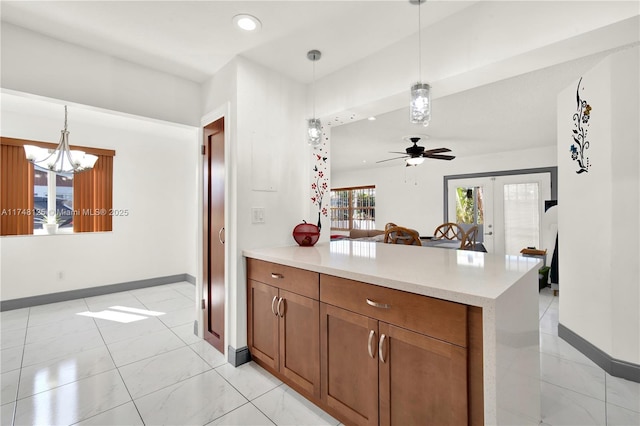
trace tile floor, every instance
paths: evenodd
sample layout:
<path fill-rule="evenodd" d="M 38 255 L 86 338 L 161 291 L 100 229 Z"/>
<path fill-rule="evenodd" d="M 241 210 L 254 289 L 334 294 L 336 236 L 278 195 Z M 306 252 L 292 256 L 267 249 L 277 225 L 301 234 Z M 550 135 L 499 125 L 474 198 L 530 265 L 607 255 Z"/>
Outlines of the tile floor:
<path fill-rule="evenodd" d="M 194 287 L 186 282 L 5 312 L 1 312 L 1 425 L 148 425 L 165 424 L 188 425 L 335 425 L 339 423 L 253 363 L 234 368 L 213 348 L 193 335 Z M 543 425 L 640 425 L 640 384 L 610 376 L 557 336 L 558 300 L 548 289 L 540 293 L 540 319 L 542 415 Z M 120 320 L 138 320 L 124 324 L 104 317 L 108 314 L 117 315 Z M 77 314 L 100 311 L 101 318 Z"/>

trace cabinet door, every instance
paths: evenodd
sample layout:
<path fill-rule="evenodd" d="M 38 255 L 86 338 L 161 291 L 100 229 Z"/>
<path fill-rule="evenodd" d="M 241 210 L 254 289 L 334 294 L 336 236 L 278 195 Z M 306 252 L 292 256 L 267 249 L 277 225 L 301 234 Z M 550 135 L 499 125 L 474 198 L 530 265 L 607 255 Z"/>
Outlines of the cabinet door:
<path fill-rule="evenodd" d="M 377 351 L 378 331 L 377 321 L 368 317 L 329 305 L 320 303 L 322 400 L 325 404 L 340 414 L 351 423 L 359 425 L 378 425 L 378 366 Z"/>
<path fill-rule="evenodd" d="M 282 300 L 279 311 L 280 319 L 279 331 L 280 337 L 280 372 L 310 394 L 320 399 L 320 357 L 319 342 L 320 338 L 319 325 L 320 320 L 319 311 L 319 301 L 280 289 L 279 295 Z"/>
<path fill-rule="evenodd" d="M 277 371 L 279 363 L 278 332 L 278 317 L 275 313 L 274 309 L 278 299 L 278 289 L 260 282 L 252 280 L 248 280 L 248 345 L 252 356 Z"/>
<path fill-rule="evenodd" d="M 379 326 L 380 338 L 379 342 L 380 406 L 380 425 L 467 425 L 467 353 L 465 348 L 381 322 Z"/>

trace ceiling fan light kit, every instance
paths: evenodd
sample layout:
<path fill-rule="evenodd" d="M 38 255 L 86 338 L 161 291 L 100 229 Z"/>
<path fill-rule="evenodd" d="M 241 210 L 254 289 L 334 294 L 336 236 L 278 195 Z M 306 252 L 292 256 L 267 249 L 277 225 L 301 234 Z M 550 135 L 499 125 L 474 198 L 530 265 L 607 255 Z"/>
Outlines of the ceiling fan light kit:
<path fill-rule="evenodd" d="M 320 146 L 322 142 L 322 125 L 320 119 L 315 118 L 315 62 L 321 58 L 321 52 L 317 50 L 310 50 L 307 54 L 308 59 L 313 62 L 313 73 L 312 92 L 313 114 L 313 118 L 307 120 L 307 138 L 308 144 L 314 147 Z"/>
<path fill-rule="evenodd" d="M 422 157 L 413 157 L 405 160 L 408 166 L 416 166 L 421 164 L 424 162 L 424 158 Z"/>

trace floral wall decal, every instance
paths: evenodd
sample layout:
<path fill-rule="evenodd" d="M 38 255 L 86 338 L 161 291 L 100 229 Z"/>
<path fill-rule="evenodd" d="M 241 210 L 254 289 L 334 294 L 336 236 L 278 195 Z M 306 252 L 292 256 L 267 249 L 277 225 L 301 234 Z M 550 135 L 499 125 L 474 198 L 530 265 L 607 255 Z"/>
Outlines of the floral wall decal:
<path fill-rule="evenodd" d="M 328 189 L 327 158 L 321 154 L 313 153 L 315 160 L 315 164 L 313 169 L 314 173 L 314 179 L 311 186 L 313 196 L 311 198 L 312 203 L 318 206 L 318 210 L 319 220 L 318 225 L 320 228 L 320 213 L 326 217 L 328 216 L 328 209 L 323 204 L 323 199 L 325 194 Z"/>
<path fill-rule="evenodd" d="M 328 217 L 328 208 L 323 203 L 324 197 L 326 192 L 329 188 L 329 178 L 327 145 L 328 137 L 323 130 L 323 140 L 322 145 L 312 150 L 313 162 L 313 176 L 311 186 L 311 202 L 318 207 L 318 228 L 321 228 L 321 215 Z"/>
<path fill-rule="evenodd" d="M 579 167 L 576 173 L 579 174 L 589 171 L 591 164 L 589 158 L 585 156 L 585 152 L 589 147 L 590 143 L 587 139 L 588 130 L 592 107 L 580 96 L 580 90 L 581 78 L 577 86 L 576 93 L 577 109 L 573 116 L 574 128 L 572 129 L 574 142 L 570 145 L 570 152 L 572 160 L 577 161 Z"/>

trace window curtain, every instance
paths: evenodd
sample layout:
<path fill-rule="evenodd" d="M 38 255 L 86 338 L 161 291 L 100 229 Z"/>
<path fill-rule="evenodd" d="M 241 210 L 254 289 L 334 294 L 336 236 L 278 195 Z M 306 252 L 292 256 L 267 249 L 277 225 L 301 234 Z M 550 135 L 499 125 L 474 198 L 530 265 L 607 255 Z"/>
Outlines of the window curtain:
<path fill-rule="evenodd" d="M 113 187 L 113 155 L 98 155 L 98 159 L 93 169 L 74 175 L 73 192 L 73 203 L 74 213 L 73 228 L 74 232 L 89 232 L 112 231 L 112 211 L 113 203 L 112 199 Z"/>
<path fill-rule="evenodd" d="M 34 182 L 34 167 L 26 158 L 23 146 L 29 144 L 51 149 L 55 149 L 58 144 L 19 139 L 0 137 L 1 154 L 0 161 L 0 223 L 0 235 L 18 235 L 33 234 Z M 73 222 L 74 232 L 89 232 L 112 231 L 112 218 L 111 214 L 113 186 L 113 159 L 116 151 L 78 146 L 71 146 L 71 149 L 78 149 L 99 157 L 93 169 L 75 174 L 73 188 L 74 199 L 73 203 L 74 217 Z M 32 215 L 20 214 L 29 211 Z"/>
<path fill-rule="evenodd" d="M 26 160 L 23 146 L 8 138 L 0 138 L 0 235 L 24 235 L 33 233 L 34 196 L 34 169 L 32 164 Z"/>

